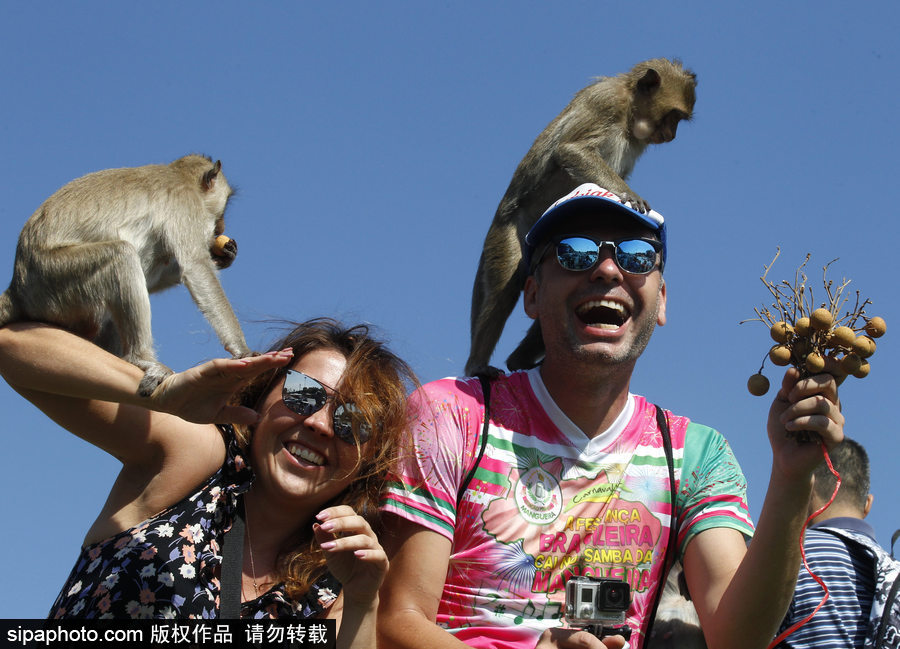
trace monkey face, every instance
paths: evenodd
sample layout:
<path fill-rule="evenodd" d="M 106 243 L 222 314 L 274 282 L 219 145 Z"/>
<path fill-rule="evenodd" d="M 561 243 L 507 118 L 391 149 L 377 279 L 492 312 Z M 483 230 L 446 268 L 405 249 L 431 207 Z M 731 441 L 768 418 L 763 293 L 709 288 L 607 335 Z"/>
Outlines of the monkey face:
<path fill-rule="evenodd" d="M 636 139 L 646 141 L 652 144 L 659 144 L 669 142 L 675 139 L 679 122 L 690 117 L 681 110 L 671 110 L 658 119 L 654 119 L 649 116 L 636 118 L 632 130 L 632 134 Z"/>
<path fill-rule="evenodd" d="M 346 488 L 358 473 L 359 451 L 355 445 L 344 442 L 335 437 L 333 427 L 334 400 L 330 400 L 324 407 L 307 416 L 301 416 L 287 407 L 281 399 L 282 382 L 278 381 L 264 398 L 259 409 L 261 418 L 253 434 L 251 445 L 252 465 L 256 474 L 254 489 L 263 490 L 267 497 L 290 503 L 314 506 L 324 504 Z M 346 358 L 336 350 L 320 349 L 306 354 L 290 367 L 316 380 L 324 386 L 339 386 L 346 366 Z"/>
<path fill-rule="evenodd" d="M 635 275 L 624 272 L 616 265 L 611 250 L 605 246 L 597 264 L 585 271 L 569 271 L 562 268 L 552 253 L 545 256 L 536 275 L 528 278 L 525 289 L 525 307 L 527 315 L 540 321 L 546 352 L 546 363 L 558 358 L 573 360 L 573 356 L 610 364 L 635 362 L 646 347 L 656 325 L 665 323 L 666 290 L 661 273 L 657 269 L 646 275 Z M 629 236 L 647 236 L 653 233 L 627 222 L 610 219 L 604 226 L 574 222 L 566 234 L 591 236 L 600 239 L 617 239 Z"/>
<path fill-rule="evenodd" d="M 675 139 L 679 122 L 687 117 L 680 111 L 676 110 L 672 110 L 664 116 L 658 123 L 656 128 L 650 138 L 650 142 L 654 144 L 669 142 Z"/>

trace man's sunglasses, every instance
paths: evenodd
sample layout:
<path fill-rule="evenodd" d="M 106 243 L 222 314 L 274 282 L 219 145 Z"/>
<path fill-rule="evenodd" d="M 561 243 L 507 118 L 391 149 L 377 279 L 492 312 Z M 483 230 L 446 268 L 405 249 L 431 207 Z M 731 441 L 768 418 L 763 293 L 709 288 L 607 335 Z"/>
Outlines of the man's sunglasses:
<path fill-rule="evenodd" d="M 585 271 L 597 264 L 600 257 L 600 250 L 606 246 L 612 246 L 614 250 L 614 260 L 620 270 L 630 274 L 641 275 L 650 273 L 658 265 L 658 255 L 662 248 L 661 242 L 654 239 L 644 238 L 632 238 L 613 241 L 598 241 L 585 237 L 567 237 L 556 243 L 556 253 L 558 261 L 564 269 L 572 271 Z"/>
<path fill-rule="evenodd" d="M 302 416 L 309 416 L 322 409 L 330 399 L 323 384 L 299 371 L 287 370 L 282 391 L 282 400 L 289 409 Z M 363 422 L 359 409 L 351 402 L 337 402 L 333 414 L 333 430 L 336 437 L 345 443 L 352 444 L 367 442 L 371 435 L 371 428 Z"/>

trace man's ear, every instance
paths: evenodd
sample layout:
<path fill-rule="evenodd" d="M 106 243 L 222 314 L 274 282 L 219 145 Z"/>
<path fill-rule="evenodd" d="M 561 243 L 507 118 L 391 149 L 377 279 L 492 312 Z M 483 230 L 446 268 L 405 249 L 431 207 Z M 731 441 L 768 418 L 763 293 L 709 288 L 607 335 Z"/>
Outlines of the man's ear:
<path fill-rule="evenodd" d="M 537 294 L 538 284 L 533 275 L 529 275 L 526 280 L 523 292 L 523 303 L 525 312 L 528 317 L 537 320 L 539 312 L 537 304 Z"/>
<path fill-rule="evenodd" d="M 663 327 L 666 323 L 666 299 L 667 291 L 665 279 L 661 279 L 661 283 L 657 319 L 657 324 Z"/>
<path fill-rule="evenodd" d="M 873 503 L 874 498 L 874 494 L 868 494 L 866 500 L 863 512 L 863 519 L 868 515 Z"/>

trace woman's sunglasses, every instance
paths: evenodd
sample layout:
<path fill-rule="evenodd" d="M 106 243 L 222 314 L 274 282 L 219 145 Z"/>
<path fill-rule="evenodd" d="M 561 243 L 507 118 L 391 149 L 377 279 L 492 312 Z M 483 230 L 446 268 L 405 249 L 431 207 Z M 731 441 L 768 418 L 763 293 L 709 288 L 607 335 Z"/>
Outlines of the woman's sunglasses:
<path fill-rule="evenodd" d="M 662 248 L 661 242 L 654 239 L 644 238 L 632 238 L 615 241 L 598 241 L 585 237 L 567 237 L 556 243 L 556 253 L 559 263 L 564 269 L 572 271 L 585 271 L 597 264 L 600 257 L 600 250 L 606 246 L 612 246 L 614 250 L 614 260 L 620 270 L 630 274 L 642 275 L 650 273 L 658 265 L 658 254 Z"/>
<path fill-rule="evenodd" d="M 309 416 L 322 409 L 330 399 L 323 384 L 299 371 L 287 370 L 282 391 L 282 400 L 290 410 L 302 416 Z M 336 437 L 347 444 L 365 443 L 371 437 L 371 428 L 362 419 L 359 409 L 351 402 L 338 402 L 334 409 L 333 416 L 333 430 Z"/>

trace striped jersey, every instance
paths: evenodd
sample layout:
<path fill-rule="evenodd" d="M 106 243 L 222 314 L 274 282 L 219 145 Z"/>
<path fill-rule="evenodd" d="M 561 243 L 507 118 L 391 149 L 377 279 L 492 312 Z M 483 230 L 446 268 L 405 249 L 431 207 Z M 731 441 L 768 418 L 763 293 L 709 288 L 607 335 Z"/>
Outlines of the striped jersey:
<path fill-rule="evenodd" d="M 806 530 L 803 545 L 809 570 L 823 580 L 828 589 L 829 597 L 811 619 L 786 638 L 778 647 L 829 649 L 863 648 L 875 589 L 875 574 L 871 557 L 864 551 L 851 551 L 846 542 L 835 534 L 812 527 Z M 781 630 L 785 630 L 809 616 L 822 601 L 824 594 L 822 587 L 805 568 L 801 566 L 793 599 Z"/>
<path fill-rule="evenodd" d="M 451 558 L 436 622 L 472 647 L 532 649 L 543 629 L 562 624 L 566 580 L 575 574 L 627 580 L 633 592 L 626 620 L 632 629 L 631 646 L 640 649 L 658 583 L 664 582 L 663 564 L 673 512 L 667 463 L 653 405 L 638 395 L 629 395 L 626 407 L 607 431 L 590 439 L 554 404 L 536 369 L 501 376 L 492 382 L 487 446 L 463 495 L 457 492 L 478 455 L 485 410 L 481 385 L 477 379 L 443 379 L 425 385 L 412 396 L 414 448 L 391 483 L 383 508 L 451 540 Z M 696 533 L 714 527 L 730 527 L 749 537 L 753 531 L 746 501 L 746 482 L 727 442 L 717 431 L 667 412 L 673 447 L 677 498 L 675 516 L 679 552 Z"/>

